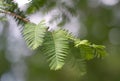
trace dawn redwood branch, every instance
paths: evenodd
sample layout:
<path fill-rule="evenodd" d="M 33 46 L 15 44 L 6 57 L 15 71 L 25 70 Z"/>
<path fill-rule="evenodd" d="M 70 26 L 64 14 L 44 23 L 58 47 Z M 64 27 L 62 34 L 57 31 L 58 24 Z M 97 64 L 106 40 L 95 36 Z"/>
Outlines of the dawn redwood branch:
<path fill-rule="evenodd" d="M 30 22 L 28 19 L 24 18 L 21 16 L 12 12 L 4 10 L 0 10 L 0 13 L 8 14 L 9 15 L 14 16 L 24 21 L 25 22 Z"/>

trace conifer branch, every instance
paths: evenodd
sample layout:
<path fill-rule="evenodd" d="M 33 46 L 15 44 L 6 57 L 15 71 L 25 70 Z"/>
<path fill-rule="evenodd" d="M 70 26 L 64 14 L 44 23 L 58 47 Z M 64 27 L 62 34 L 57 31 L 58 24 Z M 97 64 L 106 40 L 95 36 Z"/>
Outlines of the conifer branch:
<path fill-rule="evenodd" d="M 0 13 L 2 13 L 16 17 L 19 19 L 23 20 L 25 22 L 30 22 L 28 19 L 24 18 L 21 16 L 12 12 L 4 10 L 0 10 Z"/>

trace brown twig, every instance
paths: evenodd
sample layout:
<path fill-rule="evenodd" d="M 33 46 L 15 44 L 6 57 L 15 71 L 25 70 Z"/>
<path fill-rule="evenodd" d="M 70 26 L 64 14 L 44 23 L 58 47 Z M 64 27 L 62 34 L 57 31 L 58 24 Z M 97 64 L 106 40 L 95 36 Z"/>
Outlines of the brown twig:
<path fill-rule="evenodd" d="M 28 19 L 24 18 L 21 16 L 12 12 L 3 10 L 4 11 L 0 10 L 0 13 L 8 14 L 9 15 L 14 16 L 24 21 L 25 22 L 30 22 Z"/>

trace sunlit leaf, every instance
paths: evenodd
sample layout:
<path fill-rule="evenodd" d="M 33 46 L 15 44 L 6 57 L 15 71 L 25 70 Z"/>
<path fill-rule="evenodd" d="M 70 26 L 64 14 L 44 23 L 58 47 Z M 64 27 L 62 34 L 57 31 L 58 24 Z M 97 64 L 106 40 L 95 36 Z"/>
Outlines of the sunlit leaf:
<path fill-rule="evenodd" d="M 42 45 L 44 39 L 43 39 L 45 35 L 47 27 L 46 26 L 44 22 L 45 21 L 41 21 L 38 25 L 31 23 L 26 24 L 23 30 L 23 34 L 24 38 L 25 39 L 27 44 L 30 48 L 35 49 Z"/>
<path fill-rule="evenodd" d="M 45 39 L 44 48 L 44 52 L 48 59 L 49 65 L 51 70 L 57 70 L 62 68 L 64 64 L 65 57 L 67 56 L 69 48 L 68 43 L 68 41 L 65 35 L 65 32 L 62 30 L 58 30 L 56 31 L 50 32 L 46 35 Z"/>

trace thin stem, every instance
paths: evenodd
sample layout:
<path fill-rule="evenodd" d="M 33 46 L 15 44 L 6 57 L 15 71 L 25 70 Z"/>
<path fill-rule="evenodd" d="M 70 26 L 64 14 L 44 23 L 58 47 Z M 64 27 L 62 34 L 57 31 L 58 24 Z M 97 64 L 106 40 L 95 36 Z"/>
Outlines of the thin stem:
<path fill-rule="evenodd" d="M 24 18 L 21 16 L 12 12 L 3 10 L 0 10 L 0 13 L 8 14 L 9 15 L 14 16 L 24 21 L 25 22 L 30 22 L 28 19 Z"/>

